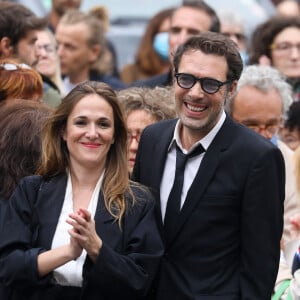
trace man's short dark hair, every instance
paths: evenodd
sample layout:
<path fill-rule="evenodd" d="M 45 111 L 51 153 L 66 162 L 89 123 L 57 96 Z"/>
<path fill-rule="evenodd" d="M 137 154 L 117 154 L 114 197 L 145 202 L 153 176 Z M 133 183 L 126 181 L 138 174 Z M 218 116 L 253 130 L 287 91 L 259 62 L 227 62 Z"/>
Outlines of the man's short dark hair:
<path fill-rule="evenodd" d="M 9 38 L 12 46 L 15 46 L 19 41 L 21 39 L 25 37 L 29 31 L 42 29 L 47 26 L 47 20 L 44 18 L 38 18 L 31 10 L 24 6 L 20 4 L 8 2 L 0 2 L 0 40 L 5 37 Z"/>
<path fill-rule="evenodd" d="M 225 58 L 228 66 L 227 77 L 226 79 L 232 81 L 239 79 L 243 69 L 243 63 L 240 55 L 235 43 L 229 38 L 219 33 L 212 32 L 208 31 L 209 32 L 201 32 L 199 35 L 193 36 L 186 41 L 186 42 L 179 46 L 175 54 L 173 63 L 174 65 L 175 73 L 177 73 L 182 56 L 189 51 L 193 51 L 198 50 L 206 54 L 210 54 L 223 57 Z"/>
<path fill-rule="evenodd" d="M 214 9 L 210 6 L 204 1 L 200 0 L 183 0 L 183 7 L 189 7 L 196 8 L 203 11 L 208 14 L 211 18 L 211 25 L 209 30 L 213 32 L 220 32 L 220 21 L 218 16 Z"/>

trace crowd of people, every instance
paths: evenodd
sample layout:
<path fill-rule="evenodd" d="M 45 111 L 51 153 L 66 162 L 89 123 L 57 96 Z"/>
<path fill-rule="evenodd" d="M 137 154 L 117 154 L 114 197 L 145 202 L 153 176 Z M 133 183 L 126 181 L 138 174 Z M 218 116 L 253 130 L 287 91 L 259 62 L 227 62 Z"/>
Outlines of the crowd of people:
<path fill-rule="evenodd" d="M 87 12 L 80 11 L 81 1 L 52 0 L 50 13 L 42 18 L 35 15 L 30 8 L 10 1 L 0 1 L 0 280 L 0 300 L 70 299 L 75 300 L 112 299 L 178 300 L 207 299 L 238 300 L 242 299 L 277 300 L 300 299 L 300 4 L 298 0 L 274 1 L 275 14 L 249 32 L 237 12 L 217 12 L 203 0 L 183 0 L 181 5 L 158 11 L 148 22 L 133 61 L 119 69 L 114 45 L 106 35 L 109 25 L 109 10 L 100 5 Z"/>

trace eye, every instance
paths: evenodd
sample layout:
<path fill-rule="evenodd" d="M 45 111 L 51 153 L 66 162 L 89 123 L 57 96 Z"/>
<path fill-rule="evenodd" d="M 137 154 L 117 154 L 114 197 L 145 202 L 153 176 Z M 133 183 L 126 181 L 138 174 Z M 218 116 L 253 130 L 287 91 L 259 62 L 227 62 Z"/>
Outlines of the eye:
<path fill-rule="evenodd" d="M 85 126 L 86 125 L 86 121 L 83 119 L 79 119 L 75 120 L 74 124 L 78 126 Z"/>
<path fill-rule="evenodd" d="M 101 120 L 98 122 L 98 126 L 101 128 L 110 128 L 111 126 L 111 125 L 110 121 L 106 120 Z"/>

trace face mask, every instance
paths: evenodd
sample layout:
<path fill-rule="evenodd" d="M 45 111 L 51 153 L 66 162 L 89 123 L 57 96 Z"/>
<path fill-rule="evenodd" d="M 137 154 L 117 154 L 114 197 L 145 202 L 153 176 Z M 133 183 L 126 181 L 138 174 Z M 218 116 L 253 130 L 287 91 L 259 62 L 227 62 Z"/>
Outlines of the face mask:
<path fill-rule="evenodd" d="M 153 43 L 153 47 L 156 52 L 164 61 L 168 61 L 168 52 L 169 48 L 168 39 L 168 32 L 160 32 L 155 35 Z"/>

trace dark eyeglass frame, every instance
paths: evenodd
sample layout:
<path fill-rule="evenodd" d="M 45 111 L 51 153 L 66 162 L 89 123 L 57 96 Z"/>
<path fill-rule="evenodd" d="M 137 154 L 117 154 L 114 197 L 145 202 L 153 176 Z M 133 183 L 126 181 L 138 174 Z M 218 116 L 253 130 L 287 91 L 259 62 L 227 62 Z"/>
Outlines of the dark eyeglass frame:
<path fill-rule="evenodd" d="M 226 84 L 231 83 L 231 80 L 228 80 L 224 82 L 219 81 L 213 78 L 206 77 L 202 78 L 197 77 L 191 74 L 185 73 L 175 73 L 175 75 L 174 75 L 177 81 L 178 86 L 184 89 L 190 89 L 198 82 L 200 82 L 201 87 L 204 92 L 208 94 L 214 94 L 219 91 L 219 90 L 222 86 Z M 182 82 L 180 81 L 180 77 L 183 76 L 189 77 L 194 80 L 193 81 L 190 85 L 182 85 Z M 209 82 L 214 83 L 216 86 L 216 88 L 212 90 L 207 88 L 205 85 L 206 81 L 207 83 Z"/>

